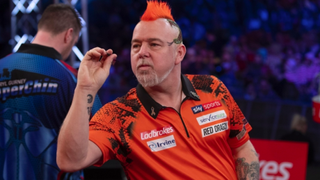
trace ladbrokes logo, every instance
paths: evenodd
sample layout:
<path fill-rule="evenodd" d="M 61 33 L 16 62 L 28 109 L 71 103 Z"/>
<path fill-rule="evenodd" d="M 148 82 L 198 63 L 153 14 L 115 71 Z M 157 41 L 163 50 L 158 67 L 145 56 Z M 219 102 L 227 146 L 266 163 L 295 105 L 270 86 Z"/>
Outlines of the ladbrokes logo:
<path fill-rule="evenodd" d="M 171 135 L 160 139 L 158 139 L 151 141 L 147 142 L 148 145 L 152 152 L 155 152 L 163 150 L 177 146 L 176 145 L 176 143 L 173 135 Z"/>
<path fill-rule="evenodd" d="M 161 128 L 145 132 L 142 132 L 141 135 L 141 140 L 144 140 L 160 136 L 166 135 L 172 133 L 174 131 L 172 127 L 171 126 L 167 126 L 162 128 Z"/>
<path fill-rule="evenodd" d="M 219 100 L 218 100 L 211 102 L 196 106 L 195 106 L 191 108 L 194 114 L 196 114 L 200 112 L 202 112 L 206 110 L 212 109 L 213 108 L 222 106 Z"/>
<path fill-rule="evenodd" d="M 220 120 L 227 117 L 225 111 L 223 110 L 221 110 L 216 112 L 208 114 L 207 114 L 203 116 L 198 117 L 196 118 L 200 126 L 201 125 L 202 125 L 212 122 L 219 120 Z"/>

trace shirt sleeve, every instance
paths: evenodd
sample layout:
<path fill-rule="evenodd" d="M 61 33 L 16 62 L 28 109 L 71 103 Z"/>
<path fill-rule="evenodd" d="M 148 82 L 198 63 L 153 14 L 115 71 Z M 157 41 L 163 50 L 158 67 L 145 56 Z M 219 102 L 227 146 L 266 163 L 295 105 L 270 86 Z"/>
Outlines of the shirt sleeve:
<path fill-rule="evenodd" d="M 124 108 L 130 108 L 124 106 L 116 100 L 106 104 L 94 115 L 89 124 L 89 140 L 95 143 L 99 147 L 102 152 L 102 158 L 95 166 L 100 166 L 107 161 L 111 159 L 117 159 L 122 163 L 126 163 L 128 159 L 128 155 L 131 150 L 129 146 L 130 142 L 130 129 L 132 122 L 130 118 L 131 112 Z"/>
<path fill-rule="evenodd" d="M 219 92 L 218 95 L 226 105 L 228 109 L 228 115 L 230 118 L 229 122 L 230 126 L 230 133 L 228 138 L 228 142 L 231 148 L 235 148 L 239 147 L 249 140 L 250 138 L 248 133 L 252 130 L 251 126 L 248 122 L 238 105 L 227 88 L 222 81 L 218 80 L 219 82 L 217 83 L 218 85 L 217 89 L 215 93 Z"/>
<path fill-rule="evenodd" d="M 114 128 L 115 128 L 113 124 L 110 123 L 107 118 L 109 117 L 105 115 L 105 114 L 107 107 L 108 106 L 105 106 L 99 110 L 92 118 L 89 123 L 89 140 L 96 144 L 100 149 L 102 153 L 102 157 L 101 160 L 96 163 L 95 166 L 101 166 L 107 161 L 111 159 L 115 159 L 115 154 L 116 148 L 118 143 L 117 138 L 114 133 L 115 132 Z"/>

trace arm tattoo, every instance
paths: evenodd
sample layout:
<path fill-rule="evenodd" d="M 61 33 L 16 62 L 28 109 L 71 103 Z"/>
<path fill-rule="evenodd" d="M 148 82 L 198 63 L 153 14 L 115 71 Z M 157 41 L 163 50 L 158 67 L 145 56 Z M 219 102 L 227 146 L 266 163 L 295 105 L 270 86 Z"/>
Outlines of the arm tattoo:
<path fill-rule="evenodd" d="M 245 158 L 238 158 L 236 161 L 236 170 L 238 178 L 238 180 L 259 180 L 259 162 L 255 161 L 250 164 L 246 162 L 245 163 Z"/>
<path fill-rule="evenodd" d="M 88 94 L 87 97 L 88 97 L 88 101 L 87 101 L 89 104 L 92 103 L 93 99 L 93 96 L 90 94 Z"/>
<path fill-rule="evenodd" d="M 91 113 L 92 107 L 87 107 L 88 114 L 90 117 Z"/>
<path fill-rule="evenodd" d="M 93 99 L 93 96 L 90 94 L 88 94 L 87 97 L 88 99 L 87 100 L 88 104 L 92 103 Z M 91 114 L 92 106 L 91 107 L 87 107 L 88 115 L 90 115 Z"/>

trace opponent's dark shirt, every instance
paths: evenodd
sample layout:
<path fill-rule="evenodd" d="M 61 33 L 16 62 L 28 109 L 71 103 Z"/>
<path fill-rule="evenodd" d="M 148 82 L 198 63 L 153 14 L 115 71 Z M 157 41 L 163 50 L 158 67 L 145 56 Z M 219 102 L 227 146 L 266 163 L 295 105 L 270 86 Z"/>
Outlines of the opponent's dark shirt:
<path fill-rule="evenodd" d="M 18 51 L 0 60 L 0 179 L 9 180 L 56 180 L 58 176 L 64 179 L 80 179 L 84 177 L 82 171 L 66 175 L 61 173 L 56 163 L 57 138 L 60 127 L 68 111 L 72 101 L 74 90 L 76 86 L 76 77 L 60 62 L 61 56 L 56 50 L 52 48 L 34 44 L 23 44 Z M 95 106 L 95 110 L 102 105 L 97 97 Z"/>

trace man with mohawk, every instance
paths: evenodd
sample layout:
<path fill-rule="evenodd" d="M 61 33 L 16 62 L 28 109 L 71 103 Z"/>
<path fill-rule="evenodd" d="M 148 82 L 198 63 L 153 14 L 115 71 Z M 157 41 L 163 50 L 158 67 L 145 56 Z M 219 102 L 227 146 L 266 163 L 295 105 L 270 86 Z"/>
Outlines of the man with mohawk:
<path fill-rule="evenodd" d="M 100 166 L 110 159 L 116 159 L 121 162 L 128 179 L 229 179 L 259 179 L 259 164 L 257 155 L 254 148 L 249 139 L 248 132 L 252 129 L 224 84 L 214 76 L 206 75 L 181 75 L 181 63 L 186 53 L 186 48 L 182 40 L 181 30 L 171 15 L 171 10 L 166 2 L 147 1 L 147 8 L 133 31 L 131 51 L 131 67 L 139 83 L 136 88 L 131 89 L 126 95 L 104 105 L 88 124 L 89 114 L 87 109 L 91 109 L 93 100 L 86 97 L 94 97 L 108 76 L 111 65 L 117 56 L 111 49 L 106 50 L 96 47 L 87 52 L 80 65 L 78 81 L 72 105 L 61 129 L 58 141 L 57 163 L 62 170 L 69 171 L 75 171 L 93 165 Z"/>

